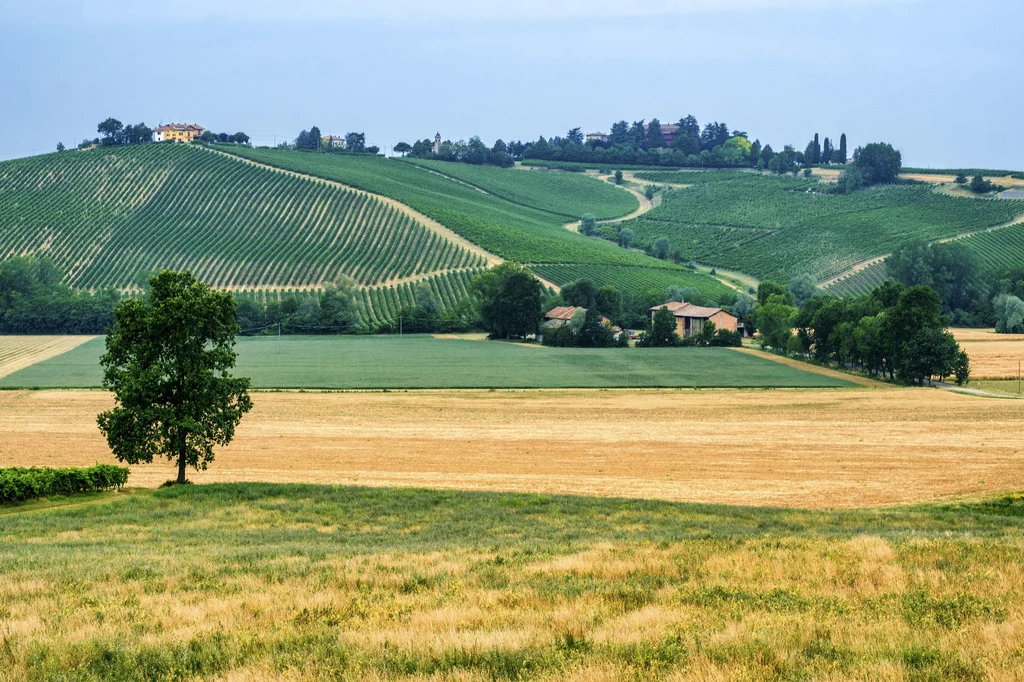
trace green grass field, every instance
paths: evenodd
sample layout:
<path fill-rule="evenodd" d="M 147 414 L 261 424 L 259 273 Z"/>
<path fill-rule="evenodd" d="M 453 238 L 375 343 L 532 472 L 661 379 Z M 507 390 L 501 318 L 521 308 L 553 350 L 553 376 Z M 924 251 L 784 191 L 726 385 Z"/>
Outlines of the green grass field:
<path fill-rule="evenodd" d="M 850 387 L 846 381 L 796 369 L 767 360 L 721 348 L 633 349 L 581 349 L 547 348 L 538 345 L 454 339 L 437 339 L 423 335 L 404 336 L 296 336 L 239 338 L 237 375 L 251 377 L 256 388 L 363 389 L 463 388 L 680 387 Z M 0 378 L 0 388 L 25 387 L 41 388 L 96 387 L 102 382 L 99 359 L 104 351 L 104 339 L 96 338 L 68 352 Z"/>
<path fill-rule="evenodd" d="M 1018 679 L 1024 654 L 1020 627 L 1024 614 L 1022 503 L 1020 498 L 878 510 L 825 512 L 538 495 L 259 484 L 221 484 L 91 495 L 0 509 L 0 680 L 340 679 L 539 680 L 987 680 Z"/>
<path fill-rule="evenodd" d="M 1024 212 L 1020 202 L 953 197 L 923 185 L 899 185 L 872 187 L 845 196 L 826 194 L 818 180 L 739 172 L 694 173 L 696 172 L 638 172 L 637 178 L 651 182 L 690 184 L 690 188 L 665 191 L 661 205 L 627 224 L 640 244 L 649 244 L 664 236 L 687 257 L 711 265 L 738 270 L 762 279 L 775 278 L 784 281 L 806 271 L 821 280 L 836 276 L 854 264 L 885 253 L 912 239 L 936 239 L 1009 222 Z M 605 236 L 614 237 L 613 228 L 601 228 Z"/>

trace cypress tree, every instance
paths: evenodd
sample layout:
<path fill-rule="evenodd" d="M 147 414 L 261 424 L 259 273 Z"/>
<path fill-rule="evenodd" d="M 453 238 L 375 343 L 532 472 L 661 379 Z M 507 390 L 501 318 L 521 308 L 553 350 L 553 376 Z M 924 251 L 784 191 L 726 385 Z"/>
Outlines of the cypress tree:
<path fill-rule="evenodd" d="M 812 164 L 817 165 L 821 163 L 821 146 L 819 140 L 819 136 L 816 132 L 814 136 L 813 147 L 813 153 L 811 161 Z"/>
<path fill-rule="evenodd" d="M 844 132 L 841 136 L 840 141 L 838 162 L 844 165 L 847 161 L 847 138 Z"/>
<path fill-rule="evenodd" d="M 822 156 L 821 162 L 824 164 L 829 164 L 832 158 L 833 152 L 833 148 L 830 140 L 827 136 L 823 141 Z"/>

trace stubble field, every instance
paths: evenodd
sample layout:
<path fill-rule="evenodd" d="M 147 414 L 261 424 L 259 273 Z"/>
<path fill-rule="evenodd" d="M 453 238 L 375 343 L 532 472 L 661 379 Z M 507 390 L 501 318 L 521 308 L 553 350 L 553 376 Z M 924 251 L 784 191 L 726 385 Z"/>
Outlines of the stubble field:
<path fill-rule="evenodd" d="M 952 329 L 952 333 L 970 358 L 972 380 L 1017 378 L 1018 370 L 1024 360 L 1024 335 L 1004 334 L 996 334 L 992 329 Z"/>
<path fill-rule="evenodd" d="M 356 393 L 256 393 L 254 410 L 242 421 L 233 444 L 220 450 L 210 471 L 189 474 L 195 482 L 249 481 L 344 484 L 593 495 L 734 504 L 842 508 L 902 504 L 1024 489 L 1024 455 L 1019 432 L 1024 402 L 958 395 L 933 389 L 881 389 L 832 390 L 682 391 L 440 391 Z M 4 415 L 0 465 L 87 465 L 110 460 L 109 452 L 95 425 L 95 415 L 112 403 L 109 395 L 99 391 L 0 391 L 0 414 Z M 172 466 L 164 462 L 133 468 L 130 485 L 154 487 L 173 476 Z"/>

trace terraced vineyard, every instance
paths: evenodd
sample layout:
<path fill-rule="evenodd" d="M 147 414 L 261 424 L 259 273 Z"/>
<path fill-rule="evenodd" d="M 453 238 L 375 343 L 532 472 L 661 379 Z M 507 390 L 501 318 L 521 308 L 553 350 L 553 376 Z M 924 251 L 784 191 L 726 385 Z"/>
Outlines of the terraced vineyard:
<path fill-rule="evenodd" d="M 971 199 L 949 196 L 920 185 L 899 185 L 869 188 L 847 196 L 823 194 L 816 180 L 730 171 L 722 172 L 637 172 L 638 179 L 654 183 L 691 184 L 691 188 L 666 190 L 661 206 L 627 224 L 640 244 L 649 244 L 663 235 L 688 258 L 766 278 L 785 279 L 807 271 L 822 281 L 837 276 L 854 264 L 892 251 L 898 245 L 914 239 L 936 239 L 1005 223 L 1024 212 L 1019 202 Z M 608 238 L 614 236 L 612 227 L 601 228 Z"/>
<path fill-rule="evenodd" d="M 878 286 L 885 282 L 887 278 L 885 265 L 883 261 L 878 261 L 854 273 L 848 275 L 836 281 L 824 288 L 827 293 L 836 296 L 849 296 L 854 297 L 870 293 Z"/>
<path fill-rule="evenodd" d="M 1024 267 L 1024 223 L 993 231 L 975 234 L 962 240 L 964 244 L 976 251 L 981 261 L 988 269 L 999 270 Z M 1009 203 L 1014 204 L 1024 214 L 1024 201 L 1017 201 L 1005 200 Z"/>
<path fill-rule="evenodd" d="M 315 154 L 259 148 L 231 147 L 223 150 L 272 166 L 336 181 L 346 185 L 394 198 L 437 221 L 490 252 L 503 258 L 525 263 L 593 263 L 666 267 L 666 263 L 637 252 L 619 248 L 602 240 L 591 239 L 564 229 L 566 217 L 549 211 L 523 206 L 423 170 L 409 163 L 372 156 Z M 507 170 L 511 178 L 513 173 L 528 176 L 526 171 Z"/>
<path fill-rule="evenodd" d="M 477 269 L 484 259 L 452 243 L 384 203 L 366 195 L 245 164 L 201 149 L 171 145 L 142 146 L 47 155 L 0 164 L 0 255 L 47 254 L 67 273 L 68 284 L 83 288 L 132 288 L 146 272 L 164 267 L 189 268 L 207 283 L 224 288 L 312 288 L 346 274 L 365 287 L 455 270 Z"/>
<path fill-rule="evenodd" d="M 555 171 L 543 171 L 527 172 L 484 166 L 418 159 L 407 159 L 408 162 L 466 183 L 513 203 L 550 212 L 572 221 L 590 212 L 599 220 L 618 218 L 634 211 L 639 207 L 639 202 L 632 194 L 601 180 L 581 174 Z"/>
<path fill-rule="evenodd" d="M 683 288 L 696 288 L 709 300 L 718 301 L 729 295 L 731 290 L 716 279 L 684 269 L 643 268 L 637 267 L 609 265 L 532 265 L 532 269 L 539 275 L 561 286 L 570 282 L 583 279 L 590 280 L 598 286 L 612 285 L 621 290 L 637 294 L 652 291 L 663 293 L 671 286 Z"/>

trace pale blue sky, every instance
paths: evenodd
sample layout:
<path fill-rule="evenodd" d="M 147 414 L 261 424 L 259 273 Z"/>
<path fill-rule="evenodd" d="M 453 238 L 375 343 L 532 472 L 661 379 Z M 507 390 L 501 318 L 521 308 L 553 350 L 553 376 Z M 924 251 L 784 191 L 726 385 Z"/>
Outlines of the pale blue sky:
<path fill-rule="evenodd" d="M 0 60 L 5 66 L 0 87 L 0 158 L 23 156 L 96 135 L 95 124 L 111 114 L 124 122 L 194 121 L 214 130 L 245 131 L 261 144 L 292 137 L 315 123 L 326 132 L 366 131 L 368 142 L 383 146 L 441 133 L 446 138 L 527 139 L 564 133 L 570 127 L 605 131 L 613 120 L 657 117 L 670 122 L 692 112 L 700 121 L 723 120 L 778 148 L 789 142 L 802 148 L 815 132 L 834 138 L 846 131 L 852 146 L 881 139 L 903 150 L 905 165 L 1023 168 L 1024 4 L 1009 0 L 732 0 L 699 2 L 576 0 L 558 3 L 527 0 L 509 3 L 471 1 L 221 0 L 195 4 L 122 0 L 37 0 L 0 6 Z M 192 8 L 192 16 L 158 20 L 168 8 Z"/>

